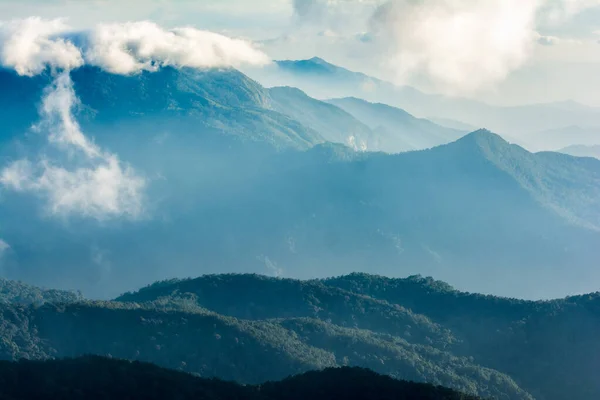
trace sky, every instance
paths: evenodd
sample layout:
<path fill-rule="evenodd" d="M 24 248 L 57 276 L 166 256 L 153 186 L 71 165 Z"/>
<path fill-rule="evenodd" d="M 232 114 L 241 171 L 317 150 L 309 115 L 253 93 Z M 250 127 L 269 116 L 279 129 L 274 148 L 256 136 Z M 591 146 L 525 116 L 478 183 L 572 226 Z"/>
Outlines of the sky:
<path fill-rule="evenodd" d="M 217 0 L 0 0 L 0 16 L 5 21 L 35 15 L 46 19 L 65 18 L 65 23 L 77 30 L 93 29 L 94 24 L 149 20 L 167 28 L 190 26 L 248 40 L 272 59 L 301 59 L 319 56 L 331 62 L 399 84 L 415 86 L 425 91 L 478 99 L 494 104 L 509 105 L 570 100 L 600 107 L 600 0 Z"/>

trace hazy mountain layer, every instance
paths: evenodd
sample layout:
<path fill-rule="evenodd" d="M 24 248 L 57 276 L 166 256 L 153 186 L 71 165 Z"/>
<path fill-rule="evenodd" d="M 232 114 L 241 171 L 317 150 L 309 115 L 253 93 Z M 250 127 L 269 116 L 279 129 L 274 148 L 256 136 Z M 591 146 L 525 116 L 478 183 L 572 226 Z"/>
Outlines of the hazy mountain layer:
<path fill-rule="evenodd" d="M 385 103 L 403 109 L 416 116 L 426 118 L 442 118 L 461 121 L 473 126 L 489 129 L 502 134 L 517 138 L 530 133 L 571 125 L 590 126 L 600 126 L 600 109 L 589 107 L 573 102 L 537 104 L 509 107 L 494 106 L 468 99 L 424 93 L 410 86 L 400 86 L 339 67 L 319 58 L 314 58 L 309 60 L 281 61 L 271 68 L 249 71 L 251 75 L 266 86 L 295 86 L 305 91 L 310 95 L 322 99 L 344 97 L 357 97 L 373 102 Z M 531 142 L 532 150 L 536 150 L 543 142 Z M 567 144 L 578 144 L 571 142 Z"/>
<path fill-rule="evenodd" d="M 466 132 L 442 127 L 427 120 L 416 118 L 403 110 L 382 104 L 376 104 L 355 98 L 330 99 L 328 102 L 343 109 L 373 129 L 377 132 L 378 147 L 382 150 L 387 150 L 391 152 L 399 152 L 413 150 L 420 150 L 433 147 L 451 142 L 463 136 Z"/>
<path fill-rule="evenodd" d="M 566 147 L 562 149 L 558 150 L 558 152 L 574 156 L 581 157 L 592 157 L 600 159 L 600 145 L 596 146 L 574 145 L 572 146 Z"/>
<path fill-rule="evenodd" d="M 282 89 L 289 113 L 303 119 L 302 123 L 272 109 L 280 107 L 272 93 L 234 70 L 193 71 L 169 69 L 127 77 L 110 75 L 89 67 L 72 72 L 76 92 L 80 98 L 77 115 L 83 129 L 100 148 L 109 150 L 145 178 L 148 186 L 143 195 L 143 213 L 136 218 L 87 218 L 78 214 L 54 215 L 43 195 L 3 190 L 1 201 L 2 276 L 44 286 L 81 290 L 88 296 L 107 298 L 156 280 L 215 272 L 257 272 L 305 278 L 322 277 L 359 271 L 398 276 L 420 273 L 435 276 L 466 290 L 530 298 L 553 297 L 595 290 L 599 224 L 599 161 L 556 154 L 532 154 L 486 131 L 475 132 L 453 143 L 429 150 L 395 155 L 354 151 L 338 144 L 322 144 L 321 130 L 342 136 L 349 126 L 371 131 L 341 109 L 309 98 L 294 89 Z M 45 77 L 27 78 L 4 73 L 3 78 L 14 88 L 0 96 L 7 106 L 11 97 L 30 106 L 23 113 L 3 114 L 7 127 L 27 129 L 40 120 L 31 117 L 39 103 Z M 54 158 L 55 148 L 49 149 L 44 132 L 31 131 L 15 140 L 8 129 L 2 149 L 3 165 L 25 156 L 33 161 L 50 155 L 54 164 L 73 162 L 68 151 Z"/>

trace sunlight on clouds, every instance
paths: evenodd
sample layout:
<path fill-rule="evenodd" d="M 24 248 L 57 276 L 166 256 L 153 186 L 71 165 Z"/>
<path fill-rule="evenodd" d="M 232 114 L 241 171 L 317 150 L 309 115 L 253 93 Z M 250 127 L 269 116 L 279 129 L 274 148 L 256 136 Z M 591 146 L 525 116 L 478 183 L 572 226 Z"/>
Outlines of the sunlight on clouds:
<path fill-rule="evenodd" d="M 85 52 L 86 63 L 100 67 L 111 73 L 126 74 L 137 72 L 143 70 L 154 71 L 163 66 L 206 68 L 213 67 L 236 66 L 246 63 L 256 65 L 266 64 L 269 60 L 265 54 L 255 49 L 247 42 L 242 40 L 229 38 L 215 33 L 189 28 L 178 28 L 171 30 L 166 30 L 151 22 L 136 22 L 134 23 L 99 25 L 89 36 L 87 48 Z"/>

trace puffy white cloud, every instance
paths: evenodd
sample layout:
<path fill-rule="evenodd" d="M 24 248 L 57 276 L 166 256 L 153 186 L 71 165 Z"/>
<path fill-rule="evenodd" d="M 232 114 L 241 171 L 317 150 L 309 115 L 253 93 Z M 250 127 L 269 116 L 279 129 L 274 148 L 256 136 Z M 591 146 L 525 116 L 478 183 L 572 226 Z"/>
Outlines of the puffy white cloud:
<path fill-rule="evenodd" d="M 394 69 L 398 82 L 408 81 L 414 73 L 425 73 L 448 90 L 472 90 L 502 80 L 513 70 L 521 66 L 527 59 L 535 40 L 535 21 L 539 4 L 538 0 L 427 0 L 419 1 L 392 0 L 379 8 L 373 18 L 373 27 L 379 44 L 383 46 L 389 68 Z"/>
<path fill-rule="evenodd" d="M 11 164 L 0 172 L 0 182 L 6 187 L 19 192 L 33 192 L 46 200 L 48 210 L 51 214 L 67 216 L 73 214 L 100 219 L 122 216 L 133 218 L 138 217 L 143 211 L 143 193 L 146 183 L 131 167 L 122 164 L 116 155 L 103 151 L 88 139 L 82 132 L 72 113 L 72 109 L 78 102 L 68 70 L 57 75 L 47 90 L 40 110 L 42 118 L 37 130 L 48 133 L 49 142 L 72 154 L 65 163 L 72 159 L 70 168 L 60 166 L 55 162 L 43 159 L 34 164 L 27 160 L 19 160 Z"/>
<path fill-rule="evenodd" d="M 132 74 L 143 70 L 154 71 L 163 66 L 203 68 L 237 66 L 243 64 L 261 65 L 269 62 L 268 57 L 245 41 L 191 28 L 180 28 L 166 30 L 151 22 L 141 22 L 99 25 L 86 32 L 72 32 L 62 20 L 43 20 L 39 18 L 29 18 L 0 24 L 0 64 L 6 68 L 11 68 L 21 75 L 34 76 L 50 68 L 54 78 L 45 92 L 40 110 L 41 122 L 34 127 L 40 132 L 46 133 L 49 143 L 68 153 L 68 157 L 51 160 L 42 158 L 38 161 L 17 160 L 0 171 L 0 183 L 6 187 L 19 192 L 32 192 L 45 199 L 50 213 L 56 215 L 81 215 L 98 219 L 122 216 L 136 218 L 143 212 L 143 198 L 146 181 L 129 166 L 122 163 L 116 155 L 102 149 L 85 136 L 73 114 L 73 108 L 79 104 L 70 75 L 71 70 L 87 64 L 97 66 L 114 74 Z M 78 48 L 69 38 L 77 37 Z"/>
<path fill-rule="evenodd" d="M 68 28 L 62 20 L 44 20 L 34 17 L 8 22 L 0 22 L 0 64 L 6 68 L 11 68 L 21 75 L 33 76 L 38 74 L 48 67 L 64 69 L 72 69 L 83 65 L 83 59 L 80 51 L 73 43 L 61 36 L 68 32 Z"/>
<path fill-rule="evenodd" d="M 389 0 L 378 8 L 372 19 L 373 38 L 378 47 L 378 54 L 389 70 L 394 72 L 398 83 L 410 81 L 415 75 L 426 76 L 442 91 L 460 93 L 473 91 L 493 85 L 503 80 L 513 71 L 523 66 L 532 54 L 535 43 L 548 44 L 556 43 L 556 38 L 542 37 L 535 30 L 542 24 L 568 18 L 585 9 L 600 4 L 598 0 Z"/>
<path fill-rule="evenodd" d="M 119 74 L 130 74 L 144 70 L 154 71 L 163 66 L 202 68 L 221 67 L 237 67 L 245 64 L 264 65 L 270 61 L 266 55 L 247 41 L 189 27 L 184 27 L 167 30 L 152 22 L 147 21 L 109 24 L 101 24 L 82 32 L 73 32 L 62 19 L 46 20 L 35 17 L 0 23 L 0 64 L 6 68 L 11 68 L 21 75 L 33 76 L 41 73 L 48 67 L 58 70 L 71 70 L 86 64 L 95 65 L 109 72 Z M 74 44 L 70 37 L 79 37 L 80 48 Z"/>
<path fill-rule="evenodd" d="M 122 216 L 136 218 L 143 212 L 143 190 L 146 182 L 129 167 L 123 166 L 115 155 L 107 155 L 107 158 L 87 167 L 79 167 L 71 170 L 55 165 L 44 159 L 35 165 L 26 160 L 19 160 L 5 168 L 0 176 L 0 182 L 7 187 L 20 192 L 33 192 L 46 199 L 48 211 L 54 215 L 68 216 L 73 214 L 98 219 L 103 219 Z"/>
<path fill-rule="evenodd" d="M 98 66 L 112 73 L 121 74 L 130 74 L 144 70 L 153 71 L 162 66 L 205 68 L 216 67 L 239 66 L 243 64 L 261 65 L 269 62 L 268 57 L 249 43 L 240 39 L 233 39 L 216 33 L 189 28 L 178 28 L 171 30 L 166 30 L 151 22 L 137 22 L 133 23 L 100 25 L 90 32 L 86 42 L 85 57 L 87 63 Z"/>

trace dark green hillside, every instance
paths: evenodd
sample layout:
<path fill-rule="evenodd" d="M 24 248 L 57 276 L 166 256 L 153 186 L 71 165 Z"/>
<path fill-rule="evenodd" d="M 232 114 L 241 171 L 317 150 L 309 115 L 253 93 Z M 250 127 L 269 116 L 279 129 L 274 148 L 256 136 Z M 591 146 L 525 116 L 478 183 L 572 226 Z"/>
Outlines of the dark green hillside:
<path fill-rule="evenodd" d="M 414 311 L 428 316 L 433 321 L 451 330 L 459 339 L 461 349 L 457 349 L 457 354 L 469 354 L 480 364 L 505 372 L 539 399 L 575 398 L 579 399 L 596 398 L 600 393 L 600 385 L 593 372 L 600 367 L 600 346 L 595 333 L 600 331 L 600 293 L 571 297 L 560 300 L 534 302 L 459 292 L 446 284 L 427 278 L 392 279 L 362 274 L 354 274 L 348 276 L 325 280 L 325 284 L 402 305 Z"/>
<path fill-rule="evenodd" d="M 254 400 L 292 400 L 296 399 L 333 400 L 339 399 L 406 400 L 410 399 L 431 400 L 477 400 L 472 396 L 468 396 L 443 387 L 399 381 L 379 375 L 368 370 L 356 368 L 329 369 L 291 377 L 279 382 L 268 382 L 258 386 L 244 386 L 231 382 L 205 379 L 144 363 L 96 357 L 82 357 L 84 358 L 57 360 L 41 362 L 21 361 L 17 363 L 0 362 L 0 397 L 4 399 L 91 399 L 122 400 L 135 398 L 146 399 L 157 399 Z"/>
<path fill-rule="evenodd" d="M 594 294 L 551 301 L 527 301 L 460 292 L 443 282 L 417 276 L 406 279 L 393 279 L 363 274 L 353 274 L 337 278 L 305 282 L 248 275 L 208 276 L 192 280 L 165 281 L 123 296 L 118 300 L 136 302 L 158 301 L 162 304 L 188 304 L 247 319 L 277 318 L 278 325 L 294 332 L 304 344 L 332 352 L 339 365 L 359 365 L 400 378 L 431 382 L 448 386 L 471 393 L 496 396 L 516 388 L 516 383 L 539 399 L 561 399 L 568 395 L 576 399 L 593 398 L 600 393 L 600 387 L 593 372 L 599 368 L 600 348 L 594 333 L 600 331 L 600 295 Z M 448 342 L 431 340 L 435 332 L 445 333 Z M 487 392 L 481 392 L 481 382 L 496 382 Z M 411 310 L 400 315 L 396 310 Z"/>
<path fill-rule="evenodd" d="M 222 316 L 201 308 L 190 295 L 177 298 L 161 298 L 153 302 L 140 303 L 90 302 L 57 306 L 27 307 L 5 306 L 0 317 L 0 359 L 10 360 L 76 357 L 89 354 L 152 362 L 164 367 L 245 383 L 257 383 L 269 380 L 276 380 L 292 374 L 334 366 L 353 366 L 368 367 L 393 377 L 444 385 L 476 395 L 493 398 L 500 394 L 508 399 L 531 400 L 530 396 L 505 374 L 476 365 L 468 358 L 454 356 L 450 353 L 426 345 L 416 344 L 426 339 L 420 331 L 407 326 L 402 338 L 367 330 L 340 327 L 330 322 L 307 318 L 283 318 L 251 321 Z M 389 324 L 392 328 L 398 324 L 393 314 L 388 314 Z M 341 308 L 339 317 L 331 316 L 341 320 L 345 311 Z"/>
<path fill-rule="evenodd" d="M 50 289 L 46 290 L 20 282 L 0 278 L 0 303 L 15 304 L 31 304 L 56 303 L 68 303 L 83 300 L 82 294 L 76 292 Z"/>
<path fill-rule="evenodd" d="M 276 324 L 266 322 L 256 323 L 219 316 L 196 308 L 191 312 L 162 310 L 151 306 L 146 307 L 130 306 L 117 303 L 82 303 L 58 307 L 54 306 L 15 309 L 3 308 L 3 319 L 0 323 L 4 332 L 0 344 L 0 359 L 63 357 L 74 357 L 89 354 L 152 362 L 164 367 L 198 373 L 203 376 L 214 377 L 246 383 L 255 383 L 283 377 L 312 369 L 318 369 L 336 365 L 334 357 L 326 351 L 308 346 L 297 340 L 286 330 Z"/>
<path fill-rule="evenodd" d="M 422 315 L 415 314 L 405 308 L 335 288 L 325 286 L 318 282 L 305 282 L 296 280 L 269 278 L 257 275 L 212 275 L 190 280 L 159 282 L 135 293 L 125 294 L 115 300 L 119 301 L 140 303 L 159 300 L 166 303 L 183 299 L 220 314 L 246 319 L 257 320 L 280 318 L 315 318 L 345 327 L 366 329 L 401 336 L 409 336 L 412 342 L 431 345 L 441 349 L 453 346 L 454 340 L 450 332 L 433 323 Z"/>

